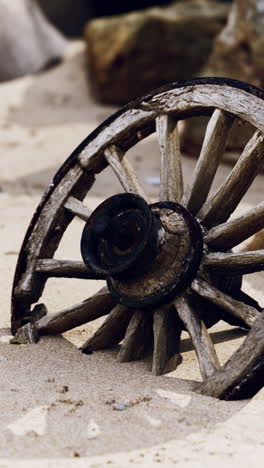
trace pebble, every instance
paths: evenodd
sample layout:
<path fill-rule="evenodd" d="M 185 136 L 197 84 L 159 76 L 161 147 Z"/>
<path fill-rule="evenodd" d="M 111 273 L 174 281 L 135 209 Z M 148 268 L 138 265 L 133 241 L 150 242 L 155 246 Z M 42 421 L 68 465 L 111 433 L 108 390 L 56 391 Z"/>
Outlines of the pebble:
<path fill-rule="evenodd" d="M 128 404 L 118 403 L 114 403 L 112 406 L 113 410 L 118 411 L 124 411 L 128 409 L 129 407 L 129 405 Z"/>
<path fill-rule="evenodd" d="M 56 388 L 56 392 L 59 393 L 63 394 L 68 392 L 69 390 L 68 386 L 66 385 L 61 385 L 63 386 L 59 386 Z"/>

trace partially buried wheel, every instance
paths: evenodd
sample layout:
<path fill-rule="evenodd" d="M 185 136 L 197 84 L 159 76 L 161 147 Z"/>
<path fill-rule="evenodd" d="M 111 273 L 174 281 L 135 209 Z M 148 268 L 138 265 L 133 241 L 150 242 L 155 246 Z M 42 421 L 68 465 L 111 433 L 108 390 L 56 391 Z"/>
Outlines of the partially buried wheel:
<path fill-rule="evenodd" d="M 259 203 L 255 208 L 229 219 L 264 165 L 264 91 L 244 83 L 226 79 L 206 78 L 169 85 L 129 104 L 106 121 L 85 139 L 58 171 L 39 205 L 26 234 L 20 253 L 14 280 L 12 299 L 12 332 L 34 343 L 40 334 L 58 334 L 107 314 L 105 322 L 83 346 L 82 351 L 88 353 L 122 343 L 118 356 L 120 362 L 141 358 L 153 349 L 153 374 L 159 375 L 176 368 L 181 361 L 180 350 L 180 338 L 183 328 L 189 333 L 199 362 L 203 382 L 197 385 L 197 391 L 204 394 L 227 399 L 247 397 L 255 393 L 263 384 L 264 316 L 258 303 L 241 290 L 242 275 L 264 270 L 264 250 L 249 252 L 233 252 L 232 249 L 264 227 L 264 202 Z M 106 287 L 80 304 L 53 314 L 46 314 L 45 307 L 38 303 L 49 277 L 61 277 L 106 280 Z M 133 146 L 156 130 L 161 157 L 159 202 L 151 203 L 140 184 L 125 153 Z M 197 161 L 191 183 L 184 189 L 178 126 L 179 121 L 194 116 L 210 116 L 200 154 Z M 210 190 L 221 158 L 225 150 L 228 134 L 235 120 L 242 120 L 252 125 L 254 132 L 225 181 L 211 194 Z M 250 330 L 244 342 L 222 368 L 207 329 L 221 319 Z M 96 175 L 110 165 L 126 193 L 117 194 L 104 201 L 92 212 L 81 202 L 96 180 Z M 57 260 L 53 257 L 67 228 L 75 216 L 85 221 L 81 242 L 82 261 Z"/>

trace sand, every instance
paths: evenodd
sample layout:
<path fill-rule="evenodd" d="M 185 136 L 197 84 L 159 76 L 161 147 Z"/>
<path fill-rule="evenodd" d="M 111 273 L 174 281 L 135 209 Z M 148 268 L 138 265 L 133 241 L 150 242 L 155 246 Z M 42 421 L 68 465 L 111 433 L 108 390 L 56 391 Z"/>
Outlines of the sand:
<path fill-rule="evenodd" d="M 263 467 L 264 444 L 264 411 L 262 391 L 250 401 L 226 402 L 197 395 L 192 390 L 200 375 L 192 345 L 186 334 L 183 343 L 183 364 L 173 373 L 160 377 L 153 377 L 150 372 L 151 361 L 118 364 L 115 359 L 118 351 L 98 352 L 90 356 L 82 355 L 77 348 L 97 327 L 99 322 L 70 331 L 63 337 L 45 337 L 36 345 L 15 346 L 8 344 L 12 279 L 19 249 L 26 229 L 35 208 L 49 180 L 76 145 L 115 109 L 93 103 L 84 72 L 85 58 L 82 42 L 70 45 L 66 62 L 57 68 L 33 77 L 28 77 L 1 85 L 0 134 L 1 157 L 0 166 L 0 210 L 1 299 L 0 318 L 0 428 L 0 467 L 76 467 L 177 466 L 189 468 L 218 466 L 233 467 Z M 101 287 L 101 282 L 56 279 L 48 282 L 44 297 L 50 313 L 84 299 Z M 154 200 L 157 195 L 158 186 L 147 184 L 147 177 L 158 177 L 159 156 L 155 139 L 151 137 L 130 152 L 143 183 Z M 221 362 L 225 361 L 244 339 L 244 333 L 219 322 L 211 331 Z M 92 208 L 119 189 L 109 171 L 103 171 L 86 201 Z M 55 256 L 80 259 L 79 244 L 83 222 L 75 220 Z M 259 273 L 246 277 L 245 288 L 260 301 L 264 302 L 262 287 L 263 274 Z M 247 208 L 262 200 L 263 176 L 259 176 L 242 207 Z M 184 174 L 189 180 L 195 162 L 187 157 L 184 161 Z M 230 168 L 224 164 L 219 171 L 216 183 L 224 179 Z"/>

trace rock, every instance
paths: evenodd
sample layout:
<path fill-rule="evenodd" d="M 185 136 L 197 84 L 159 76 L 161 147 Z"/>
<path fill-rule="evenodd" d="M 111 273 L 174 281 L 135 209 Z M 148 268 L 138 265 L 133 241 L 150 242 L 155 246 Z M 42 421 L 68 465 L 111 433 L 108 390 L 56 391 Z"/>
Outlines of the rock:
<path fill-rule="evenodd" d="M 152 8 L 141 11 L 109 18 L 101 18 L 91 21 L 85 30 L 90 76 L 98 100 L 108 103 L 122 104 L 147 93 L 154 88 L 173 81 L 190 78 L 197 74 L 207 61 L 211 50 L 213 38 L 220 32 L 227 16 L 228 6 L 214 1 L 206 0 L 189 0 L 175 3 L 165 8 Z"/>
<path fill-rule="evenodd" d="M 128 409 L 129 407 L 129 405 L 127 404 L 119 403 L 115 403 L 112 405 L 112 409 L 116 411 L 124 411 Z"/>
<path fill-rule="evenodd" d="M 237 79 L 248 82 L 257 86 L 264 86 L 264 57 L 263 53 L 264 47 L 264 0 L 235 0 L 233 4 L 229 15 L 227 24 L 215 40 L 213 50 L 208 62 L 203 72 L 203 76 L 219 76 Z"/>
<path fill-rule="evenodd" d="M 263 87 L 264 83 L 264 0 L 235 0 L 230 11 L 227 24 L 215 39 L 212 52 L 206 65 L 199 76 L 214 76 L 231 78 L 248 82 L 257 86 Z M 190 119 L 190 121 L 186 121 L 181 137 L 183 150 L 192 153 L 198 153 L 202 143 L 205 127 L 196 119 Z M 235 122 L 229 137 L 227 150 L 238 151 L 242 150 L 253 133 L 253 128 L 248 124 L 239 122 Z"/>
<path fill-rule="evenodd" d="M 63 55 L 67 42 L 55 28 L 49 24 L 39 8 L 32 0 L 0 0 L 0 81 L 6 81 L 28 74 L 37 72 L 57 62 Z"/>
<path fill-rule="evenodd" d="M 70 390 L 69 389 L 67 385 L 60 385 L 62 386 L 58 386 L 56 389 L 56 392 L 59 393 L 64 394 L 62 393 L 66 393 Z"/>
<path fill-rule="evenodd" d="M 10 344 L 36 344 L 39 340 L 39 335 L 37 330 L 33 324 L 29 323 L 27 323 L 27 324 L 18 329 L 17 333 L 16 333 L 15 337 L 10 340 Z"/>

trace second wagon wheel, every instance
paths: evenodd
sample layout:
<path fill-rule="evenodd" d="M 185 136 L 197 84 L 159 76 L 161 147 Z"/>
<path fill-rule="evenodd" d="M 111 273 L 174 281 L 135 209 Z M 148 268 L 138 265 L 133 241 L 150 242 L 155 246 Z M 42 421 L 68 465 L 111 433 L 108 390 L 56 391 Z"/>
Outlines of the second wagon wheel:
<path fill-rule="evenodd" d="M 122 362 L 141 358 L 149 349 L 153 348 L 153 374 L 160 375 L 180 363 L 180 336 L 183 329 L 188 331 L 196 352 L 203 380 L 197 389 L 202 393 L 222 398 L 237 398 L 248 392 L 247 382 L 255 382 L 262 368 L 262 356 L 264 352 L 264 317 L 257 302 L 241 290 L 242 275 L 264 270 L 264 251 L 233 253 L 233 248 L 264 227 L 264 202 L 242 215 L 229 219 L 264 164 L 264 92 L 247 84 L 231 80 L 209 78 L 173 84 L 131 103 L 102 124 L 79 146 L 56 174 L 41 202 L 28 229 L 20 254 L 14 281 L 12 300 L 12 331 L 35 341 L 39 334 L 57 334 L 107 314 L 105 322 L 83 346 L 83 351 L 89 352 L 122 343 L 117 360 Z M 57 313 L 45 315 L 38 302 L 49 277 L 105 279 L 107 286 L 81 303 Z M 151 203 L 140 184 L 125 152 L 156 130 L 161 157 L 159 202 Z M 184 187 L 177 121 L 194 116 L 211 115 L 190 186 Z M 211 196 L 210 190 L 232 125 L 237 118 L 252 125 L 255 131 L 229 175 Z M 251 329 L 244 342 L 225 365 L 221 368 L 207 328 L 222 319 L 232 324 Z M 126 193 L 120 193 L 106 200 L 92 213 L 82 201 L 96 180 L 96 176 L 109 165 Z M 64 233 L 75 215 L 84 221 L 83 235 L 80 240 L 83 262 L 53 259 Z"/>

